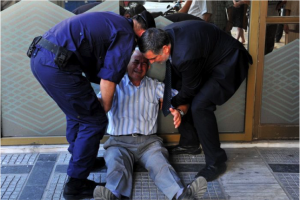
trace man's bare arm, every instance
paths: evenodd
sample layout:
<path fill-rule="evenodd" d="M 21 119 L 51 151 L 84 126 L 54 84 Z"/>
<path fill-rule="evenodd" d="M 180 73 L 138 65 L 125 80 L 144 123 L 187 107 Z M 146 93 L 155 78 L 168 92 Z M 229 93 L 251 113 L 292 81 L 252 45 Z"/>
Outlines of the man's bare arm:
<path fill-rule="evenodd" d="M 181 13 L 188 13 L 190 7 L 192 2 L 192 0 L 186 0 L 186 1 L 184 5 L 178 12 Z"/>
<path fill-rule="evenodd" d="M 116 87 L 116 83 L 106 80 L 102 79 L 100 82 L 100 89 L 102 97 L 102 104 L 104 109 L 106 113 L 111 109 L 113 98 L 115 91 Z"/>

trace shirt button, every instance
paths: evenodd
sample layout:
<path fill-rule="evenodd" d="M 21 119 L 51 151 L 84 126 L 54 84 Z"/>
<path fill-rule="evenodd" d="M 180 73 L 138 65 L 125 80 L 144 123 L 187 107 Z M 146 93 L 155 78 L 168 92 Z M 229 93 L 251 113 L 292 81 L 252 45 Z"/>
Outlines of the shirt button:
<path fill-rule="evenodd" d="M 77 116 L 78 120 L 80 117 L 81 116 Z"/>
<path fill-rule="evenodd" d="M 102 59 L 101 55 L 99 58 L 100 59 Z"/>
<path fill-rule="evenodd" d="M 80 32 L 80 35 L 82 35 L 82 32 Z"/>

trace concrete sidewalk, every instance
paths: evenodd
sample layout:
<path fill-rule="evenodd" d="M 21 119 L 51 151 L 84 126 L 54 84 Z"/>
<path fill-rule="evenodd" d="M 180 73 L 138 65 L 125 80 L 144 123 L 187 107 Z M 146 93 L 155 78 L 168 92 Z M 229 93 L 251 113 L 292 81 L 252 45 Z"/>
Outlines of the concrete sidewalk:
<path fill-rule="evenodd" d="M 203 199 L 277 199 L 299 199 L 299 153 L 298 142 L 288 143 L 294 148 L 284 148 L 285 144 L 275 143 L 260 143 L 241 143 L 234 145 L 222 145 L 225 149 L 228 155 L 227 172 L 217 180 L 208 183 L 208 189 Z M 20 199 L 37 200 L 63 199 L 62 194 L 64 184 L 67 178 L 66 171 L 70 155 L 66 150 L 67 145 L 52 146 L 31 146 L 1 147 L 1 199 L 6 200 Z M 137 166 L 135 168 L 134 189 L 132 199 L 137 200 L 167 199 L 156 187 L 144 168 Z M 170 161 L 176 169 L 184 184 L 191 182 L 195 174 L 205 165 L 204 154 L 198 155 L 178 155 L 170 157 Z M 106 173 L 106 169 L 102 168 L 92 172 L 88 178 L 100 182 L 105 182 Z M 101 149 L 97 156 L 102 156 L 105 150 Z M 265 146 L 277 146 L 275 147 L 263 147 Z M 245 146 L 250 148 L 239 148 Z"/>

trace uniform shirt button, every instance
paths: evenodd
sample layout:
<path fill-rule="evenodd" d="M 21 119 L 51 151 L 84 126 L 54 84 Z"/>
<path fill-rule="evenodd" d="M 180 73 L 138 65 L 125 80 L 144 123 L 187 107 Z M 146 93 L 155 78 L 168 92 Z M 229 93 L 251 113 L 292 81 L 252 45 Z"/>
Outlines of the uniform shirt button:
<path fill-rule="evenodd" d="M 80 32 L 80 35 L 82 35 L 82 32 Z"/>

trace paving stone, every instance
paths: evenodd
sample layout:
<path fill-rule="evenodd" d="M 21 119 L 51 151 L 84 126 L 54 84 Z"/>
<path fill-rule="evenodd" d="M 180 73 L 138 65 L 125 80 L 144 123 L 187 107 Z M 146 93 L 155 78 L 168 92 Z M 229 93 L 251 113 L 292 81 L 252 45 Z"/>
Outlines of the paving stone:
<path fill-rule="evenodd" d="M 258 148 L 259 151 L 268 164 L 299 164 L 299 148 Z"/>
<path fill-rule="evenodd" d="M 36 160 L 38 153 L 32 153 L 28 154 L 5 154 L 2 156 L 1 157 L 1 165 L 33 165 Z"/>
<path fill-rule="evenodd" d="M 194 164 L 205 163 L 205 159 L 204 154 L 193 155 L 185 154 L 182 154 L 178 155 L 170 155 L 170 163 L 181 163 L 190 164 L 188 163 Z"/>
<path fill-rule="evenodd" d="M 2 174 L 1 177 L 1 182 L 3 179 L 3 184 L 1 184 L 1 199 L 6 199 L 4 198 L 12 199 L 16 199 L 16 197 L 20 194 L 21 190 L 21 189 L 24 185 L 24 182 L 28 176 L 28 174 L 20 175 L 19 174 L 13 175 Z"/>
<path fill-rule="evenodd" d="M 31 165 L 26 165 L 14 166 L 10 166 L 4 165 L 6 166 L 1 166 L 1 174 L 28 174 L 31 170 L 33 166 Z"/>
<path fill-rule="evenodd" d="M 299 165 L 291 164 L 269 164 L 270 167 L 273 171 L 274 172 L 291 173 L 298 173 L 299 175 Z"/>
<path fill-rule="evenodd" d="M 55 162 L 58 156 L 58 154 L 40 154 L 37 161 L 42 161 L 47 162 L 52 161 L 53 162 L 54 161 Z"/>
<path fill-rule="evenodd" d="M 299 172 L 298 174 L 292 173 L 275 173 L 275 175 L 279 181 L 283 186 L 283 189 L 290 195 L 291 199 L 299 199 Z"/>
<path fill-rule="evenodd" d="M 44 186 L 30 186 L 26 185 L 23 190 L 19 198 L 19 200 L 41 200 L 44 192 L 45 188 Z"/>
<path fill-rule="evenodd" d="M 253 173 L 245 174 L 249 179 L 249 183 L 260 184 L 250 177 L 255 177 L 262 176 L 261 180 L 268 180 L 269 176 L 265 179 L 263 173 L 259 174 L 255 174 L 256 170 L 252 166 L 258 161 L 266 166 L 265 161 L 271 165 L 278 164 L 288 165 L 286 169 L 281 166 L 283 165 L 279 165 L 284 173 L 272 173 L 269 167 L 265 169 L 270 173 L 274 180 L 281 183 L 278 187 L 273 183 L 272 187 L 266 186 L 269 193 L 272 192 L 272 188 L 282 190 L 284 195 L 288 194 L 290 199 L 299 199 L 299 172 L 293 173 L 286 173 L 286 171 L 290 171 L 299 167 L 299 160 L 297 152 L 300 149 L 280 149 L 274 148 L 262 149 L 255 148 L 251 149 L 243 149 L 227 150 L 232 166 L 229 163 L 228 172 L 218 180 L 208 183 L 208 189 L 203 199 L 229 199 L 228 194 L 222 189 L 226 187 L 219 182 L 222 178 L 222 184 L 227 184 L 223 179 L 227 179 L 230 170 L 233 174 L 237 174 L 242 171 L 239 167 L 240 161 L 251 159 L 243 168 L 253 169 Z M 37 194 L 32 195 L 33 189 L 32 180 L 29 178 L 25 187 L 24 184 L 28 177 L 28 174 L 19 174 L 19 176 L 24 176 L 24 179 L 17 180 L 13 174 L 4 174 L 2 169 L 1 186 L 1 199 L 7 199 L 11 200 L 20 197 L 20 200 L 27 199 L 33 200 L 38 199 L 52 200 L 56 199 L 63 200 L 62 193 L 64 185 L 67 179 L 66 171 L 69 163 L 70 155 L 67 151 L 59 154 L 18 154 L 14 155 L 10 154 L 1 155 L 1 165 L 9 168 L 13 173 L 12 167 L 23 165 L 28 165 L 23 163 L 32 163 L 39 167 L 43 167 L 42 163 L 54 163 L 55 170 L 44 169 L 51 171 L 46 185 L 42 182 L 43 190 L 40 188 L 34 190 Z M 134 178 L 134 183 L 133 200 L 148 200 L 152 199 L 163 200 L 167 200 L 166 196 L 155 186 L 148 173 L 145 169 L 136 164 L 133 180 Z M 170 161 L 177 171 L 184 185 L 189 183 L 193 180 L 196 173 L 205 165 L 204 154 L 196 155 L 170 155 Z M 106 168 L 93 171 L 88 178 L 97 182 L 106 182 Z M 42 170 L 38 170 L 35 176 L 39 178 L 38 176 L 45 177 Z M 252 194 L 248 193 L 245 199 L 254 199 L 256 196 L 248 196 Z M 268 194 L 262 194 L 260 199 L 268 199 Z M 98 157 L 103 156 L 104 151 L 98 151 Z M 281 195 L 277 199 L 288 199 Z M 21 188 L 27 191 L 21 195 Z M 39 187 L 40 182 L 38 178 L 36 182 Z M 273 174 L 276 174 L 277 180 L 274 179 Z M 238 196 L 231 196 L 230 198 L 234 199 Z M 253 190 L 259 190 L 259 186 Z M 249 184 L 244 186 L 249 187 Z"/>
<path fill-rule="evenodd" d="M 48 181 L 53 169 L 55 162 L 43 162 L 37 161 L 31 173 L 26 185 L 29 186 L 35 186 L 39 187 L 44 186 L 44 187 L 47 185 Z"/>

